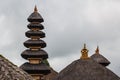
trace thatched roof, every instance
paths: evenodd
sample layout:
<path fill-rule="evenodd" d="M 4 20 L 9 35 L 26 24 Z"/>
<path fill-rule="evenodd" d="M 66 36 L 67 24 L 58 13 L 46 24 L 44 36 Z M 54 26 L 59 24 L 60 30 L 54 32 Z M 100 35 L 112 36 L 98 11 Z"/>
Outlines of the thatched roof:
<path fill-rule="evenodd" d="M 43 60 L 48 58 L 48 56 L 47 52 L 41 49 L 37 51 L 33 51 L 29 49 L 28 49 L 24 51 L 23 51 L 21 55 L 24 59 L 35 58 L 42 58 Z"/>
<path fill-rule="evenodd" d="M 44 22 L 44 20 L 40 14 L 39 14 L 36 6 L 35 5 L 34 12 L 28 17 L 28 21 L 31 22 Z"/>
<path fill-rule="evenodd" d="M 110 64 L 110 60 L 109 62 L 105 57 L 100 54 L 93 54 L 91 57 L 93 60 L 100 64 L 104 66 L 106 66 Z"/>
<path fill-rule="evenodd" d="M 32 64 L 27 62 L 25 63 L 19 67 L 28 73 L 31 74 L 45 74 L 46 75 L 50 73 L 50 67 L 45 64 L 42 62 L 38 64 Z"/>
<path fill-rule="evenodd" d="M 52 80 L 120 80 L 120 78 L 114 73 L 105 67 L 103 67 L 103 66 L 99 64 L 95 61 L 89 58 L 90 59 L 80 59 L 73 62 L 61 71 L 55 79 Z"/>
<path fill-rule="evenodd" d="M 92 55 L 91 58 L 98 63 L 104 66 L 108 66 L 110 63 L 110 61 L 102 55 L 99 53 L 99 49 L 98 46 L 95 52 L 96 53 Z"/>
<path fill-rule="evenodd" d="M 57 72 L 51 68 L 50 67 L 51 73 L 45 76 L 45 80 L 53 80 L 58 74 L 58 72 Z"/>
<path fill-rule="evenodd" d="M 12 63 L 8 60 L 2 56 L 0 54 L 0 80 L 33 80 L 33 78 L 25 72 Z"/>
<path fill-rule="evenodd" d="M 24 46 L 28 48 L 33 47 L 38 47 L 45 48 L 46 47 L 46 43 L 42 40 L 32 40 L 30 39 L 24 42 Z"/>
<path fill-rule="evenodd" d="M 44 29 L 44 27 L 41 23 L 35 24 L 37 23 L 31 23 L 26 26 L 30 29 L 36 28 L 42 30 Z"/>
<path fill-rule="evenodd" d="M 29 38 L 31 38 L 33 36 L 43 38 L 45 37 L 45 33 L 42 31 L 36 31 L 30 30 L 26 32 L 25 35 Z"/>

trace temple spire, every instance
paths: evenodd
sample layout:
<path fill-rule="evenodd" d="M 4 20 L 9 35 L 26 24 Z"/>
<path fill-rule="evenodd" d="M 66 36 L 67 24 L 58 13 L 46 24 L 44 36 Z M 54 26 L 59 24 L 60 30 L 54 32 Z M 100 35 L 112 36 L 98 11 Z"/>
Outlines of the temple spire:
<path fill-rule="evenodd" d="M 97 46 L 97 49 L 95 51 L 96 54 L 99 54 L 99 46 Z"/>
<path fill-rule="evenodd" d="M 81 51 L 82 54 L 81 59 L 88 59 L 89 58 L 88 55 L 88 50 L 86 48 L 86 44 L 84 44 L 84 47 Z"/>
<path fill-rule="evenodd" d="M 34 11 L 34 12 L 38 12 L 37 6 L 35 4 Z"/>
<path fill-rule="evenodd" d="M 86 44 L 84 44 L 84 49 L 86 49 Z"/>
<path fill-rule="evenodd" d="M 42 80 L 40 79 L 44 78 L 44 76 L 50 73 L 50 67 L 48 66 L 44 63 L 43 64 L 43 60 L 45 60 L 49 57 L 48 56 L 47 52 L 42 49 L 45 48 L 47 46 L 46 42 L 41 39 L 45 37 L 45 33 L 42 30 L 44 29 L 44 25 L 43 27 L 42 22 L 44 22 L 43 18 L 42 17 L 39 12 L 36 11 L 38 11 L 36 6 L 35 5 L 34 11 L 28 18 L 28 22 L 30 23 L 26 26 L 30 29 L 25 33 L 26 37 L 30 38 L 28 40 L 24 42 L 24 45 L 27 49 L 26 50 L 22 52 L 21 56 L 25 59 L 29 61 L 30 62 L 27 62 L 20 66 L 20 68 L 21 68 L 28 73 L 36 80 Z"/>

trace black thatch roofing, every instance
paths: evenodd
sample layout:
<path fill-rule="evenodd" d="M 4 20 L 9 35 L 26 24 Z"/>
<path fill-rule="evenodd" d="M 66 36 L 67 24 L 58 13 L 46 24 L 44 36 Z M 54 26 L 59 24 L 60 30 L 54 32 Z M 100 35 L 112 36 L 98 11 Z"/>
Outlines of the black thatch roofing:
<path fill-rule="evenodd" d="M 26 26 L 30 29 L 36 28 L 41 30 L 45 28 L 44 27 L 42 24 L 38 23 L 31 23 Z"/>
<path fill-rule="evenodd" d="M 45 75 L 50 73 L 50 69 L 49 66 L 48 66 L 45 64 L 41 62 L 42 63 L 36 64 L 31 64 L 27 62 L 25 63 L 21 66 L 19 67 L 22 69 L 26 71 L 27 73 L 32 74 L 45 74 Z"/>
<path fill-rule="evenodd" d="M 42 40 L 32 40 L 30 39 L 24 42 L 24 46 L 28 48 L 33 47 L 39 47 L 43 48 L 46 47 L 46 43 Z"/>
<path fill-rule="evenodd" d="M 109 62 L 105 57 L 100 54 L 93 54 L 91 57 L 93 60 L 104 66 L 108 66 L 110 64 L 110 60 Z"/>
<path fill-rule="evenodd" d="M 41 15 L 37 12 L 37 9 L 35 5 L 34 12 L 28 17 L 28 21 L 31 22 L 43 22 L 44 20 Z"/>
<path fill-rule="evenodd" d="M 41 49 L 37 51 L 35 51 L 27 49 L 28 50 L 24 50 L 26 51 L 22 52 L 21 56 L 25 59 L 32 58 L 42 58 L 43 60 L 48 58 L 48 56 L 47 52 Z"/>
<path fill-rule="evenodd" d="M 103 67 L 103 66 L 99 64 L 95 61 L 91 59 L 81 59 L 77 60 L 73 62 L 61 71 L 55 79 L 52 80 L 120 80 L 120 78 L 115 74 L 111 71 L 105 67 Z"/>
<path fill-rule="evenodd" d="M 104 66 L 108 66 L 110 63 L 110 61 L 109 61 L 103 56 L 99 53 L 99 48 L 97 46 L 96 53 L 91 56 L 92 59 L 98 63 Z"/>
<path fill-rule="evenodd" d="M 44 38 L 45 37 L 45 33 L 41 31 L 34 31 L 30 30 L 26 32 L 25 35 L 29 38 L 34 37 L 32 36 L 37 37 Z"/>
<path fill-rule="evenodd" d="M 33 80 L 33 78 L 25 72 L 12 63 L 8 60 L 2 56 L 0 54 L 0 80 Z"/>

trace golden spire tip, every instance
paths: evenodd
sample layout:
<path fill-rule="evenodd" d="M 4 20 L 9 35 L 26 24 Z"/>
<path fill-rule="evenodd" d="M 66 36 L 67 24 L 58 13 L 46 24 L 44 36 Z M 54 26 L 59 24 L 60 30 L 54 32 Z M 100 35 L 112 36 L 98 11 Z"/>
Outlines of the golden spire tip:
<path fill-rule="evenodd" d="M 37 10 L 37 6 L 35 4 L 34 12 L 35 12 L 39 11 Z"/>
<path fill-rule="evenodd" d="M 97 48 L 95 52 L 98 54 L 99 54 L 99 46 L 97 46 Z"/>
<path fill-rule="evenodd" d="M 86 44 L 84 42 L 84 49 L 86 49 Z"/>

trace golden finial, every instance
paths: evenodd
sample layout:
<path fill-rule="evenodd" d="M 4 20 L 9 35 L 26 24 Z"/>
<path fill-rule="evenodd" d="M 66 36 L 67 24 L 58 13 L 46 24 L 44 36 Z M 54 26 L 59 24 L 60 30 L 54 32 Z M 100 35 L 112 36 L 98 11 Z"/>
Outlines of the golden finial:
<path fill-rule="evenodd" d="M 84 44 L 84 49 L 86 49 L 86 44 Z"/>
<path fill-rule="evenodd" d="M 95 52 L 97 53 L 95 54 L 99 54 L 99 46 L 97 46 L 97 48 Z"/>
<path fill-rule="evenodd" d="M 37 6 L 35 4 L 34 12 L 35 12 L 39 11 L 37 10 Z"/>
<path fill-rule="evenodd" d="M 86 44 L 84 44 L 84 47 L 81 51 L 82 54 L 81 59 L 88 59 L 89 58 L 88 55 L 88 50 L 86 48 Z"/>

